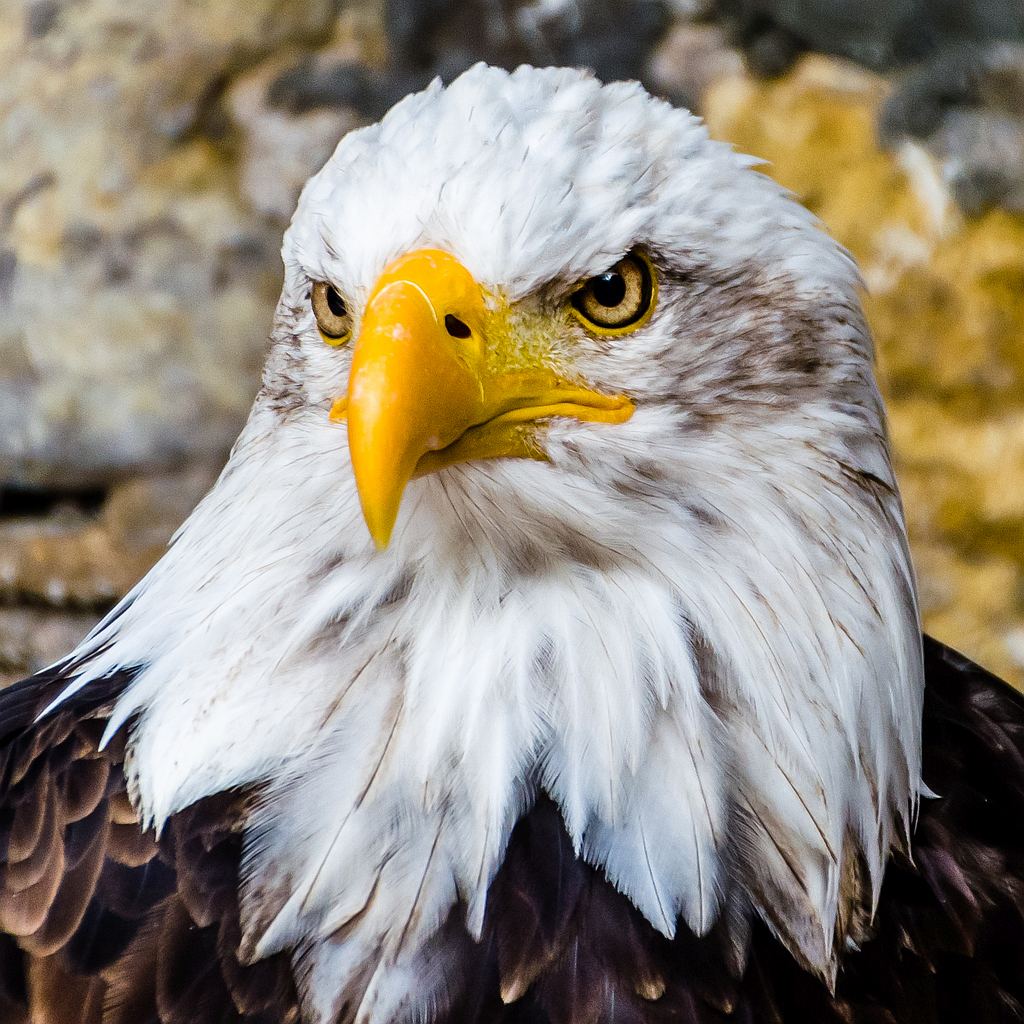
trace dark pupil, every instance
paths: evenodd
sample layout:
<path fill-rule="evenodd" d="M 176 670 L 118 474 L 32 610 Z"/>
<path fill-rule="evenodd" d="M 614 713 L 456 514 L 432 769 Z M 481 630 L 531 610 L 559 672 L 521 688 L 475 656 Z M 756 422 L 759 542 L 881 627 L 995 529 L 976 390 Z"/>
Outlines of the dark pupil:
<path fill-rule="evenodd" d="M 621 274 L 612 271 L 601 275 L 595 278 L 592 287 L 592 293 L 596 301 L 601 305 L 607 308 L 617 307 L 625 298 L 626 290 L 626 282 Z"/>
<path fill-rule="evenodd" d="M 347 313 L 347 308 L 344 301 L 338 292 L 331 285 L 326 290 L 326 298 L 328 307 L 332 313 L 339 318 L 344 317 Z"/>

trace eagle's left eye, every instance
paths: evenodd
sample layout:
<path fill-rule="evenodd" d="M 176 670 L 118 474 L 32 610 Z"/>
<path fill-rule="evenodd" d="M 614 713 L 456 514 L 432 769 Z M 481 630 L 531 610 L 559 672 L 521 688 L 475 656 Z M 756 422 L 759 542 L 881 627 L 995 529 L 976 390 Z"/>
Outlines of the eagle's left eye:
<path fill-rule="evenodd" d="M 333 285 L 325 282 L 318 282 L 313 285 L 312 296 L 312 307 L 320 333 L 326 343 L 335 346 L 340 345 L 347 341 L 351 335 L 353 327 L 352 315 L 345 300 Z"/>
<path fill-rule="evenodd" d="M 607 271 L 589 279 L 576 289 L 570 299 L 570 308 L 574 316 L 593 332 L 602 335 L 618 335 L 634 331 L 647 322 L 656 304 L 657 282 L 653 266 L 644 254 L 635 250 L 627 255 Z"/>

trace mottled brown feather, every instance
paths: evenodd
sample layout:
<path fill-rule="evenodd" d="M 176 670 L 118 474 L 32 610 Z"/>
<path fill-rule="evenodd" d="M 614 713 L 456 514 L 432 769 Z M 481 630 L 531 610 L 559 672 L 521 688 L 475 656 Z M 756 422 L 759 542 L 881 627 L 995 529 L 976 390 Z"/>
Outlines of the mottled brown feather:
<path fill-rule="evenodd" d="M 26 936 L 38 930 L 45 920 L 63 876 L 64 856 L 62 844 L 57 844 L 54 858 L 47 863 L 47 872 L 34 884 L 17 892 L 7 887 L 0 891 L 0 928 L 13 935 Z"/>
<path fill-rule="evenodd" d="M 29 973 L 29 989 L 32 1012 L 32 1024 L 101 1024 L 104 985 L 100 978 L 73 975 L 65 970 L 56 956 L 31 958 Z"/>
<path fill-rule="evenodd" d="M 13 747 L 13 754 L 10 766 L 11 770 L 10 785 L 15 788 L 25 781 L 33 767 L 40 768 L 47 763 L 47 759 L 40 759 L 40 755 L 65 740 L 73 727 L 73 723 L 62 716 L 55 716 L 23 734 Z"/>
<path fill-rule="evenodd" d="M 142 832 L 137 822 L 131 824 L 111 823 L 107 851 L 108 856 L 126 866 L 137 867 L 149 862 L 159 851 L 152 831 Z"/>
<path fill-rule="evenodd" d="M 136 828 L 138 824 L 138 817 L 126 792 L 119 792 L 111 797 L 110 806 L 110 818 L 113 825 L 129 825 Z"/>
<path fill-rule="evenodd" d="M 9 855 L 4 886 L 14 892 L 19 892 L 34 886 L 53 870 L 53 864 L 59 855 L 63 869 L 63 821 L 58 819 L 57 793 L 51 777 L 47 775 L 45 783 L 39 783 L 45 794 L 45 810 L 34 848 L 22 860 Z"/>
<path fill-rule="evenodd" d="M 102 799 L 88 816 L 69 822 L 64 829 L 64 838 L 66 865 L 66 871 L 74 870 L 78 863 L 92 848 L 96 840 L 97 833 L 102 833 L 102 847 L 104 852 L 109 825 L 109 818 L 106 801 Z"/>
<path fill-rule="evenodd" d="M 109 772 L 109 764 L 105 759 L 84 757 L 75 761 L 72 768 L 67 771 L 65 787 L 65 819 L 68 823 L 77 821 L 91 814 L 105 794 Z"/>
<path fill-rule="evenodd" d="M 21 789 L 15 795 L 22 797 L 17 803 L 7 851 L 8 862 L 17 862 L 29 857 L 38 845 L 48 807 L 52 812 L 55 808 L 51 800 L 52 786 L 44 765 L 39 767 L 44 778 L 34 778 L 33 785 Z M 54 824 L 51 818 L 51 829 Z"/>
<path fill-rule="evenodd" d="M 101 826 L 95 830 L 82 855 L 70 870 L 66 871 L 51 904 L 45 920 L 37 931 L 21 940 L 21 945 L 25 950 L 37 956 L 50 956 L 66 944 L 79 926 L 94 892 L 97 880 L 104 861 L 105 842 L 109 824 L 104 820 Z"/>

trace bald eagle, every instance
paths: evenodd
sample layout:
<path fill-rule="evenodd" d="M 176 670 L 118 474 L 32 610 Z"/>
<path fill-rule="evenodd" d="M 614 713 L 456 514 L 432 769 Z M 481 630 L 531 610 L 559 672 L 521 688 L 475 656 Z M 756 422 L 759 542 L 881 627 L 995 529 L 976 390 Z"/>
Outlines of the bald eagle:
<path fill-rule="evenodd" d="M 1008 686 L 921 633 L 904 522 L 852 259 L 783 191 L 681 109 L 573 70 L 521 68 L 512 74 L 482 66 L 402 100 L 380 123 L 348 135 L 303 192 L 283 246 L 286 274 L 261 391 L 224 471 L 156 566 L 67 659 L 1 694 L 0 1021 L 195 1024 L 208 1022 L 596 1024 L 600 1022 L 996 1022 L 1024 1017 L 1024 703 Z"/>

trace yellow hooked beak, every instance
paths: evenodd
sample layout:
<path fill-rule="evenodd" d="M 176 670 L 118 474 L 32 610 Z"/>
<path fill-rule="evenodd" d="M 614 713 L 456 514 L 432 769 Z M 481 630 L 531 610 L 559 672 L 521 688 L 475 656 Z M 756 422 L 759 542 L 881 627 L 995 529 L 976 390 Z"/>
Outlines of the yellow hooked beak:
<path fill-rule="evenodd" d="M 494 354 L 488 343 L 495 315 L 485 308 L 483 291 L 466 269 L 451 256 L 439 250 L 419 250 L 401 258 L 386 269 L 371 294 L 355 344 L 347 394 L 333 403 L 331 420 L 347 420 L 351 460 L 365 521 L 378 548 L 385 549 L 389 541 L 408 480 L 459 462 L 489 457 L 545 457 L 531 439 L 528 424 L 545 417 L 568 416 L 583 420 L 620 423 L 632 416 L 633 404 L 623 396 L 608 396 L 563 383 L 548 366 L 530 365 L 512 370 L 491 370 L 488 357 Z"/>

